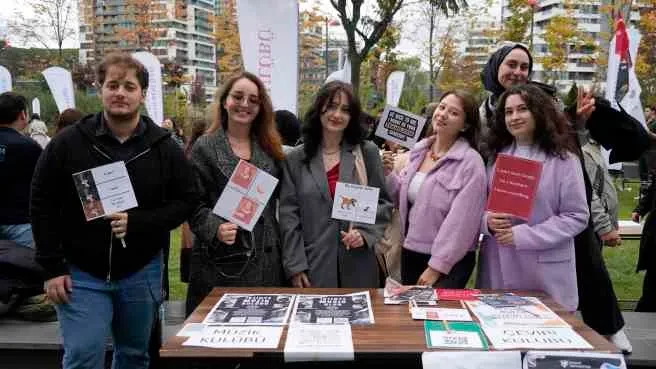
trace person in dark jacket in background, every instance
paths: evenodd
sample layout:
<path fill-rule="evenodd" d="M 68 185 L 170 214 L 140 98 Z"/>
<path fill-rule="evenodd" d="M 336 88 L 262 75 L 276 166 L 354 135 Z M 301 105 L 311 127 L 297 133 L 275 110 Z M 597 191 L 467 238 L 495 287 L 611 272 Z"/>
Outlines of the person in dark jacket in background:
<path fill-rule="evenodd" d="M 39 160 L 32 184 L 31 212 L 37 252 L 36 258 L 46 271 L 45 291 L 56 307 L 64 343 L 63 368 L 103 368 L 106 339 L 111 332 L 114 344 L 114 368 L 147 368 L 149 364 L 148 346 L 155 317 L 161 302 L 162 248 L 170 230 L 180 225 L 198 205 L 191 167 L 167 131 L 159 127 L 148 118 L 138 114 L 146 93 L 148 77 L 144 66 L 127 54 L 109 54 L 98 67 L 97 75 L 104 112 L 87 116 L 74 126 L 63 131 L 53 139 Z M 87 221 L 73 179 L 73 174 L 118 161 L 124 162 L 138 203 L 136 208 Z"/>
<path fill-rule="evenodd" d="M 12 92 L 6 92 L 0 95 L 0 179 L 0 230 L 0 240 L 11 240 L 24 247 L 33 247 L 32 228 L 30 224 L 29 209 L 30 183 L 37 161 L 42 151 L 41 146 L 34 140 L 22 134 L 28 123 L 26 98 Z"/>

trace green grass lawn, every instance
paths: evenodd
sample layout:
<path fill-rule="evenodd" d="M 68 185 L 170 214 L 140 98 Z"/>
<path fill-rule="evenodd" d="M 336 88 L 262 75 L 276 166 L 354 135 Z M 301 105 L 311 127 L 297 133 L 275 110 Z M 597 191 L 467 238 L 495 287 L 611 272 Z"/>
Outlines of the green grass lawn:
<path fill-rule="evenodd" d="M 637 263 L 639 240 L 627 240 L 619 247 L 614 248 L 604 247 L 604 257 L 612 278 L 618 299 L 622 302 L 622 307 L 632 308 L 632 301 L 638 300 L 641 294 L 642 282 L 645 272 L 635 273 L 635 267 Z M 179 271 L 180 239 L 180 232 L 178 228 L 171 235 L 171 250 L 169 260 L 170 300 L 184 300 L 186 296 L 187 284 L 180 282 Z M 622 191 L 618 181 L 618 194 L 620 201 L 620 219 L 629 219 L 636 202 L 635 198 L 639 191 L 639 183 L 627 183 Z"/>

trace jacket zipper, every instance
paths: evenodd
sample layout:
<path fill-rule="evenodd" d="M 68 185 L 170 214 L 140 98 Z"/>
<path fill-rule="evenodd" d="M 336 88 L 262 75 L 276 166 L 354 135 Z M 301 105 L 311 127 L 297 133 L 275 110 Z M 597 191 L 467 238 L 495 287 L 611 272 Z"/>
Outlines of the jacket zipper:
<path fill-rule="evenodd" d="M 110 232 L 109 251 L 109 256 L 108 269 L 107 278 L 106 280 L 108 284 L 111 280 L 111 270 L 112 264 L 113 244 L 113 233 L 110 225 Z"/>
<path fill-rule="evenodd" d="M 109 283 L 111 280 L 112 257 L 113 251 L 113 238 L 114 236 L 110 225 L 110 233 L 109 250 L 108 271 L 106 281 Z M 125 162 L 127 164 L 148 153 L 151 149 L 149 148 L 144 151 L 134 156 Z M 110 161 L 114 160 L 107 154 L 95 145 L 92 145 L 93 149 Z M 125 243 L 123 240 L 123 246 L 125 249 Z"/>

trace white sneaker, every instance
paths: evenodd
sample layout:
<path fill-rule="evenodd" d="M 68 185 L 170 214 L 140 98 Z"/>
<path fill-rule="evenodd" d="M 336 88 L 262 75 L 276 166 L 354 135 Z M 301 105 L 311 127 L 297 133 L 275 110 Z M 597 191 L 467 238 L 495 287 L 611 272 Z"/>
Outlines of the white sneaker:
<path fill-rule="evenodd" d="M 608 338 L 614 344 L 620 349 L 621 349 L 624 354 L 630 354 L 632 351 L 632 346 L 627 337 L 624 331 L 624 329 L 620 329 L 618 332 Z"/>

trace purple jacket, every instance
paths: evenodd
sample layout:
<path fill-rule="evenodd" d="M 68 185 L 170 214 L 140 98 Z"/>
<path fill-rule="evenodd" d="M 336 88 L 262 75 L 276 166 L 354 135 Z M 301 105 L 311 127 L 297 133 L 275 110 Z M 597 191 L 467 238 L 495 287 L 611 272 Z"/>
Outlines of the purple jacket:
<path fill-rule="evenodd" d="M 434 141 L 434 136 L 418 142 L 411 152 L 409 164 L 399 175 L 392 174 L 386 178 L 388 191 L 398 206 L 401 220 L 401 232 L 405 237 L 404 248 L 417 252 L 431 255 L 428 265 L 441 273 L 448 274 L 453 266 L 464 257 L 467 252 L 474 249 L 480 232 L 479 221 L 483 214 L 486 201 L 486 173 L 482 157 L 463 139 L 458 139 L 446 154 L 426 176 L 425 180 L 419 190 L 415 203 L 410 209 L 407 197 L 409 185 Z"/>
<path fill-rule="evenodd" d="M 566 159 L 546 154 L 534 147 L 529 159 L 543 161 L 543 168 L 532 214 L 527 224 L 517 220 L 513 228 L 514 246 L 500 246 L 490 234 L 487 225 L 487 214 L 482 218 L 481 230 L 485 235 L 480 250 L 477 283 L 479 288 L 538 290 L 548 294 L 569 311 L 577 310 L 578 296 L 575 261 L 574 237 L 586 228 L 589 214 L 580 160 L 574 154 L 568 154 Z M 501 152 L 513 155 L 517 149 L 512 145 Z M 491 186 L 494 166 L 489 169 L 489 186 Z"/>

